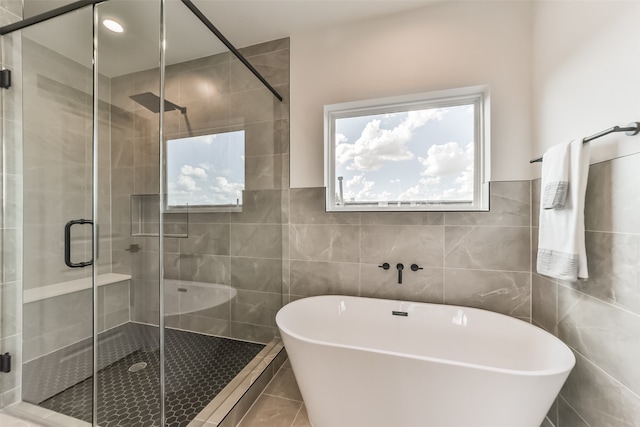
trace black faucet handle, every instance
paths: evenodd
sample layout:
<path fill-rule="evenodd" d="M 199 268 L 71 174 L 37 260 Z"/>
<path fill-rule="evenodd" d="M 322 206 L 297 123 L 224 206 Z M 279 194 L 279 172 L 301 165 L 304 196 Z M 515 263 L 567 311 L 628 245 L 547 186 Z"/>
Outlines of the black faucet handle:
<path fill-rule="evenodd" d="M 388 270 L 390 268 L 390 264 L 386 262 L 384 263 L 383 264 L 378 266 L 379 268 L 383 268 L 384 270 Z"/>
<path fill-rule="evenodd" d="M 412 264 L 410 268 L 411 268 L 411 270 L 415 272 L 415 271 L 422 270 L 423 270 L 423 267 L 419 267 L 416 263 Z"/>
<path fill-rule="evenodd" d="M 396 267 L 398 271 L 398 284 L 402 284 L 402 272 L 404 268 L 404 266 L 402 263 L 398 263 L 396 266 Z"/>

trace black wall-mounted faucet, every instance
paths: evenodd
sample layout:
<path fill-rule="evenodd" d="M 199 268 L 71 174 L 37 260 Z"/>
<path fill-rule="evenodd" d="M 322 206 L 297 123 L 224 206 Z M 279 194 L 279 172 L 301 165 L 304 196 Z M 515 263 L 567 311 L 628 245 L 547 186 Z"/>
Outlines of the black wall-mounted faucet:
<path fill-rule="evenodd" d="M 402 272 L 404 268 L 404 266 L 402 263 L 398 263 L 396 266 L 396 267 L 398 271 L 398 284 L 402 284 Z"/>
<path fill-rule="evenodd" d="M 402 284 L 403 282 L 403 276 L 404 264 L 400 263 L 396 264 L 396 266 L 398 273 L 398 284 Z M 383 264 L 379 265 L 377 266 L 385 270 L 389 270 L 391 266 L 388 262 L 384 262 Z M 415 271 L 422 270 L 423 268 L 414 263 L 415 264 L 411 264 L 410 269 L 415 272 Z"/>

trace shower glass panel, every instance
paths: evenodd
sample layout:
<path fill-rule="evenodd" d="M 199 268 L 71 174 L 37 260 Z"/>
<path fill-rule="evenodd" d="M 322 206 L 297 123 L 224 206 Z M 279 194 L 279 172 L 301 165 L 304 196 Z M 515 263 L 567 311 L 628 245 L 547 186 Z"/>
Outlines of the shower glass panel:
<path fill-rule="evenodd" d="M 44 13 L 49 12 L 57 8 L 61 7 L 66 6 L 75 2 L 77 0 L 23 0 L 23 17 L 26 19 Z"/>
<path fill-rule="evenodd" d="M 98 151 L 98 171 L 97 203 L 100 215 L 100 234 L 109 241 L 109 246 L 100 249 L 98 258 L 104 261 L 105 271 L 123 279 L 97 292 L 99 308 L 104 312 L 104 331 L 100 331 L 97 352 L 100 363 L 97 375 L 97 423 L 102 427 L 130 425 L 151 426 L 162 425 L 161 384 L 160 288 L 159 177 L 159 143 L 160 117 L 132 98 L 139 93 L 160 94 L 160 29 L 161 1 L 110 0 L 97 5 L 96 33 L 97 39 Z M 122 26 L 122 32 L 111 31 L 104 23 L 107 19 Z M 143 224 L 143 230 L 133 227 Z"/>
<path fill-rule="evenodd" d="M 164 261 L 164 284 L 167 423 L 180 422 L 184 407 L 194 407 L 203 422 L 231 392 L 263 364 L 276 336 L 275 314 L 282 304 L 282 223 L 281 218 L 282 180 L 277 157 L 273 150 L 279 122 L 280 102 L 181 0 L 166 0 L 166 46 L 164 87 L 165 99 L 177 107 L 164 112 L 163 148 L 165 199 L 163 255 Z M 241 50 L 251 59 L 266 59 L 269 47 L 257 46 Z M 204 16 L 213 23 L 215 16 Z"/>
<path fill-rule="evenodd" d="M 92 260 L 93 182 L 93 131 L 92 8 L 85 8 L 22 30 L 23 92 L 23 159 L 24 205 L 23 266 L 24 287 L 23 298 L 23 400 L 46 407 L 56 406 L 57 394 L 74 384 L 83 383 L 89 390 L 88 399 L 72 403 L 85 407 L 86 419 L 92 420 L 93 359 L 93 279 L 94 261 L 101 271 L 108 267 L 102 261 Z M 106 240 L 102 249 L 109 251 Z"/>
<path fill-rule="evenodd" d="M 22 400 L 95 425 L 185 426 L 193 420 L 202 425 L 228 397 L 254 381 L 280 349 L 274 315 L 282 304 L 283 199 L 288 178 L 284 136 L 288 122 L 281 102 L 212 31 L 213 1 L 195 5 L 207 9 L 198 18 L 181 0 L 110 0 L 59 15 L 13 33 L 22 37 L 24 267 Z M 280 58 L 276 41 L 239 49 L 259 71 L 270 73 Z M 33 0 L 31 16 L 71 2 Z M 102 24 L 106 18 L 120 23 L 123 32 L 112 32 Z M 168 204 L 169 196 L 177 196 L 178 203 Z"/>

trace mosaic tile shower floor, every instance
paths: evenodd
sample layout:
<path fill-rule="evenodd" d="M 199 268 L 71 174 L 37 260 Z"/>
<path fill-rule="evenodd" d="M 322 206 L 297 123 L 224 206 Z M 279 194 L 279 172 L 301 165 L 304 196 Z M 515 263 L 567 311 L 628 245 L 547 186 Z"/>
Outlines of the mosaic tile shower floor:
<path fill-rule="evenodd" d="M 165 334 L 166 376 L 166 417 L 168 426 L 185 427 L 264 347 L 264 345 L 168 329 Z M 131 426 L 159 426 L 159 356 L 156 327 L 138 324 L 128 324 L 128 330 L 137 329 L 136 335 L 151 341 L 140 345 L 140 349 L 98 371 L 98 422 L 101 427 Z M 89 378 L 40 403 L 40 406 L 89 422 L 92 418 L 92 379 Z M 148 365 L 140 370 L 129 369 L 141 361 Z"/>

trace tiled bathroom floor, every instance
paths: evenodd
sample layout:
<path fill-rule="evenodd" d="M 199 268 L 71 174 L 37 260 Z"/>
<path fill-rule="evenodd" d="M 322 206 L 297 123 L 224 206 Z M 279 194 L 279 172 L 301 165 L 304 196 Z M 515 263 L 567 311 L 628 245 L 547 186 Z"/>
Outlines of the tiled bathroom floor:
<path fill-rule="evenodd" d="M 306 410 L 290 365 L 287 360 L 244 417 L 236 427 L 311 427 Z M 26 421 L 32 416 L 40 416 L 44 418 L 43 413 L 46 409 L 25 403 L 21 403 L 13 409 L 14 414 L 4 414 L 0 410 L 0 425 L 10 427 L 43 427 L 39 422 Z M 61 414 L 50 413 L 59 418 L 52 425 L 63 427 L 80 427 L 89 425 L 82 421 L 67 417 Z M 71 424 L 72 420 L 76 424 Z"/>
<path fill-rule="evenodd" d="M 236 427 L 311 427 L 304 404 L 289 362 L 287 361 L 274 377 L 238 425 Z"/>
<path fill-rule="evenodd" d="M 8 414 L 0 413 L 0 426 L 5 427 L 42 427 L 42 425 L 37 423 L 24 420 L 13 416 Z"/>
<path fill-rule="evenodd" d="M 198 334 L 179 330 L 166 329 L 166 398 L 167 424 L 176 427 L 186 426 L 264 347 L 264 345 Z M 139 333 L 135 336 L 146 337 L 151 341 L 142 344 L 141 348 L 99 371 L 99 391 L 98 422 L 103 427 L 115 427 L 119 426 L 140 427 L 157 425 L 160 407 L 159 396 L 159 358 L 156 326 L 133 324 L 134 329 L 151 330 L 151 333 Z M 92 420 L 92 379 L 89 378 L 40 403 L 42 407 L 88 422 Z M 141 369 L 135 369 L 141 364 Z"/>

